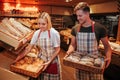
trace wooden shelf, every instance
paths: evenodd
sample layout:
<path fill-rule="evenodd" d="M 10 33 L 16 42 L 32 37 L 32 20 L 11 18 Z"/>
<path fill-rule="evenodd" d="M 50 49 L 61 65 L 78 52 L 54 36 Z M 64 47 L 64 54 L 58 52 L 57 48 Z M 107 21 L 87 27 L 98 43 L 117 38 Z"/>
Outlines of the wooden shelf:
<path fill-rule="evenodd" d="M 53 27 L 58 29 L 59 27 L 63 27 L 63 16 L 61 15 L 51 15 L 51 19 Z"/>
<path fill-rule="evenodd" d="M 0 14 L 0 17 L 8 17 L 21 18 L 21 17 L 24 18 L 37 18 L 37 16 L 30 15 L 18 14 Z"/>

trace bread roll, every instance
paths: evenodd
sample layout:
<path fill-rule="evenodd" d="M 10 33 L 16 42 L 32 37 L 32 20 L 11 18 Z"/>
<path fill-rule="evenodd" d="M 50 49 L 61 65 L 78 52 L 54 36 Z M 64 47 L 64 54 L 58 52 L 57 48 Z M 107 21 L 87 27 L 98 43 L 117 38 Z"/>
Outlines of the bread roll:
<path fill-rule="evenodd" d="M 96 58 L 98 59 L 95 59 L 94 64 L 94 66 L 100 67 L 102 64 L 102 62 L 100 58 Z"/>

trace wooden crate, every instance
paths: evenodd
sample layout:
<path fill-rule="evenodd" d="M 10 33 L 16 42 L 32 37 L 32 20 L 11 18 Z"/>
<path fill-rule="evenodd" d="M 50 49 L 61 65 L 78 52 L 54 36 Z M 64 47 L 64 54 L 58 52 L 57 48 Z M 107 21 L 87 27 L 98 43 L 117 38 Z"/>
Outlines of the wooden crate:
<path fill-rule="evenodd" d="M 103 73 L 104 71 L 105 66 L 105 62 L 103 60 L 102 64 L 102 67 L 91 66 L 82 64 L 75 62 L 72 61 L 67 59 L 67 57 L 64 57 L 63 62 L 64 65 L 74 68 L 86 71 L 94 73 Z"/>
<path fill-rule="evenodd" d="M 40 66 L 45 62 L 41 59 L 38 58 L 40 57 L 34 57 L 26 55 L 30 52 L 27 51 L 27 49 L 24 49 L 20 54 L 14 61 L 10 66 L 10 70 L 14 72 L 21 73 L 22 74 L 36 78 L 38 77 L 43 70 L 44 66 Z M 34 68 L 36 67 L 35 71 L 33 71 L 33 67 Z M 32 69 L 31 67 L 28 71 L 28 68 L 29 67 L 32 66 Z M 19 62 L 20 64 L 19 65 L 15 64 Z M 25 66 L 27 67 L 27 68 L 23 68 L 24 65 Z M 37 59 L 37 66 L 36 64 L 35 60 L 36 61 Z M 37 50 L 38 51 L 40 51 L 38 47 Z M 27 58 L 27 62 L 25 58 L 25 56 Z M 37 46 L 33 46 L 32 48 L 36 47 Z M 20 61 L 24 62 L 21 64 Z M 30 63 L 31 58 L 32 60 Z M 22 66 L 22 68 L 21 67 L 19 66 Z"/>
<path fill-rule="evenodd" d="M 12 64 L 11 66 L 10 64 L 10 70 L 14 72 L 19 73 L 32 77 L 37 78 L 40 74 L 42 72 L 43 66 L 39 67 L 40 68 L 36 71 L 38 72 L 33 72 L 29 71 L 19 68 Z"/>
<path fill-rule="evenodd" d="M 0 40 L 5 43 L 13 47 L 14 47 L 15 50 L 22 46 L 24 44 L 25 44 L 26 39 L 28 41 L 31 39 L 34 32 L 34 31 L 31 32 L 23 38 L 19 40 L 16 39 L 12 37 L 7 34 L 4 33 L 0 31 Z"/>
<path fill-rule="evenodd" d="M 26 69 L 20 68 L 20 67 L 15 65 L 18 61 L 23 60 L 24 56 L 21 60 L 20 58 L 17 62 L 11 64 L 10 66 L 10 70 L 14 72 L 15 72 L 29 76 L 36 78 L 38 77 L 43 70 L 44 66 L 42 66 L 40 65 L 44 63 L 44 62 L 45 61 L 41 60 L 40 61 L 41 64 L 36 65 L 37 67 L 37 70 L 35 71 L 31 71 Z M 27 67 L 31 66 L 33 64 L 27 64 Z M 32 56 L 31 58 L 33 58 Z M 34 63 L 34 61 L 32 62 Z M 25 55 L 25 57 L 26 57 L 26 56 Z M 37 59 L 37 58 L 36 57 L 36 59 Z M 26 63 L 25 62 L 25 64 L 26 64 Z M 39 65 L 39 66 L 38 67 L 38 65 Z M 34 68 L 34 67 L 33 66 L 33 68 Z M 34 65 L 34 66 L 35 66 L 35 65 Z"/>

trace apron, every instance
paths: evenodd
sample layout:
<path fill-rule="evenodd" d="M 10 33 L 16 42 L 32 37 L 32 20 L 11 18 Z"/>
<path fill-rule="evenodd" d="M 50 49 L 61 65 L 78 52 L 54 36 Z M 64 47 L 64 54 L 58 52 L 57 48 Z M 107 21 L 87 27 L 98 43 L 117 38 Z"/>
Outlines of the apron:
<path fill-rule="evenodd" d="M 48 30 L 48 36 L 49 38 L 40 38 L 41 30 L 38 36 L 39 37 L 38 39 L 37 44 L 41 48 L 41 51 L 39 55 L 40 58 L 43 59 L 46 62 L 49 61 L 52 55 L 54 53 L 55 50 L 54 49 L 53 45 L 52 46 L 51 39 L 50 38 L 52 37 L 50 36 L 50 30 Z M 39 39 L 40 38 L 40 39 Z"/>
<path fill-rule="evenodd" d="M 81 52 L 87 54 L 85 53 L 90 54 L 98 54 L 98 46 L 95 34 L 94 29 L 94 24 L 92 21 L 92 32 L 88 33 L 84 32 L 79 32 L 80 28 L 79 26 L 76 37 L 77 49 L 78 52 Z M 103 80 L 103 75 L 101 74 L 97 74 L 85 71 L 84 71 L 77 69 L 76 70 L 76 76 L 77 80 Z"/>
<path fill-rule="evenodd" d="M 41 48 L 41 52 L 39 53 L 39 57 L 45 61 L 46 62 L 50 60 L 52 56 L 55 51 L 53 46 L 51 40 L 50 30 L 48 30 L 48 37 L 50 38 L 40 38 L 41 30 L 38 35 L 38 39 L 36 43 L 36 45 L 37 45 Z M 37 80 L 60 80 L 59 68 L 58 57 L 57 58 L 56 57 L 54 61 L 53 59 L 53 62 L 49 65 L 45 71 L 41 73 Z"/>

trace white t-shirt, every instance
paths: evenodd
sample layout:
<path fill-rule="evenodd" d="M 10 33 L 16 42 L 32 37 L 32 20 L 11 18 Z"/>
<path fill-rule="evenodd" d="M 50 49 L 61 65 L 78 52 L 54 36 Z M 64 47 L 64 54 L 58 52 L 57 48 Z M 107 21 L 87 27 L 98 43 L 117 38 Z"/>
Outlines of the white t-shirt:
<path fill-rule="evenodd" d="M 53 28 L 51 28 L 50 31 L 50 36 L 51 42 L 53 46 L 53 47 L 57 47 L 60 46 L 60 36 L 58 32 L 59 31 L 57 31 Z M 34 33 L 32 38 L 30 44 L 35 44 L 38 38 L 38 33 L 39 35 L 40 30 L 36 30 L 38 31 L 34 31 L 36 32 Z M 39 39 L 42 38 L 47 38 L 45 39 L 49 38 L 48 31 L 43 31 L 45 32 L 41 32 Z"/>

